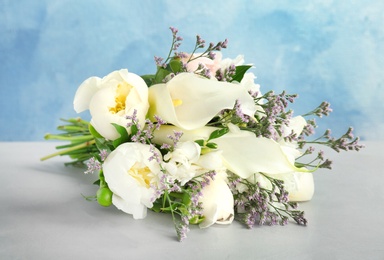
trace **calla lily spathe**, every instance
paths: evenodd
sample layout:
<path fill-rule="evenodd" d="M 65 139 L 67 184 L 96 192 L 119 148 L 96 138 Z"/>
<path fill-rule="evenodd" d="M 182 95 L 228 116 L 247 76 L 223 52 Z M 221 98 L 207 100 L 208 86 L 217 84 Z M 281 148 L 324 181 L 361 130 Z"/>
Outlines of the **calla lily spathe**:
<path fill-rule="evenodd" d="M 223 136 L 212 141 L 218 145 L 218 149 L 222 151 L 222 156 L 225 166 L 231 171 L 240 177 L 246 179 L 257 172 L 261 172 L 269 174 L 278 174 L 294 172 L 308 171 L 297 167 L 290 160 L 282 149 L 280 144 L 271 139 L 263 137 L 256 137 L 252 132 L 241 130 L 232 124 L 230 132 Z M 212 132 L 218 128 L 212 127 L 205 127 L 189 131 L 184 130 L 180 141 L 187 140 L 207 139 Z M 175 131 L 180 131 L 180 128 L 173 126 L 162 126 L 159 130 L 154 132 L 154 137 L 153 141 L 159 144 L 169 143 L 167 135 Z"/>
<path fill-rule="evenodd" d="M 207 79 L 192 73 L 180 73 L 173 78 L 168 82 L 164 84 L 157 84 L 150 87 L 149 92 L 149 101 L 150 105 L 149 114 L 149 119 L 154 120 L 155 114 L 164 120 L 182 129 L 189 130 L 197 129 L 204 126 L 223 109 L 230 109 L 234 107 L 236 99 L 240 101 L 242 112 L 245 114 L 253 117 L 256 111 L 256 107 L 253 99 L 244 87 L 239 84 L 236 84 Z"/>
<path fill-rule="evenodd" d="M 144 80 L 139 76 L 130 72 L 126 69 L 122 69 L 111 73 L 103 78 L 92 77 L 84 81 L 77 90 L 74 100 L 74 110 L 79 113 L 85 110 L 89 109 L 92 117 L 90 122 L 96 130 L 106 139 L 113 140 L 119 137 L 118 133 L 111 123 L 125 126 L 131 121 L 126 119 L 126 115 L 132 115 L 136 109 L 138 122 L 144 127 L 145 117 L 149 107 L 148 100 L 148 88 Z"/>

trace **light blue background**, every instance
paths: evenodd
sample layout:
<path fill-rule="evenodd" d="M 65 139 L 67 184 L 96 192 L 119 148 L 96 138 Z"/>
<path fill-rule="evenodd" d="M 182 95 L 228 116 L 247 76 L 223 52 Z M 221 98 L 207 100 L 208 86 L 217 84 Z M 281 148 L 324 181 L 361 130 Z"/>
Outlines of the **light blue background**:
<path fill-rule="evenodd" d="M 0 0 L 0 141 L 41 141 L 46 132 L 55 132 L 59 119 L 77 116 L 72 107 L 72 99 L 79 84 L 88 77 L 95 75 L 101 77 L 116 69 L 127 68 L 132 72 L 139 74 L 152 73 L 155 69 L 153 55 L 166 56 L 171 38 L 169 26 L 177 27 L 184 38 L 183 51 L 189 51 L 198 33 L 210 43 L 229 38 L 229 48 L 224 51 L 224 56 L 232 58 L 244 53 L 246 62 L 255 64 L 253 71 L 257 76 L 263 92 L 273 89 L 278 93 L 284 89 L 291 93 L 299 93 L 300 97 L 293 107 L 297 114 L 306 112 L 324 100 L 328 100 L 334 110 L 330 117 L 317 120 L 320 126 L 318 133 L 330 127 L 335 135 L 340 135 L 351 125 L 355 126 L 356 133 L 365 139 L 384 140 L 384 1 L 371 0 L 327 1 L 265 1 L 261 0 L 245 1 L 152 1 L 52 0 L 26 1 Z"/>

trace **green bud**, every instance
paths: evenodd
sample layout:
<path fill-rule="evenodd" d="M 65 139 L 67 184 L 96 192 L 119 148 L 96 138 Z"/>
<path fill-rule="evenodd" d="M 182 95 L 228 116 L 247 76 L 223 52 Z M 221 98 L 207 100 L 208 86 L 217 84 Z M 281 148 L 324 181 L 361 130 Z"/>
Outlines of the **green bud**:
<path fill-rule="evenodd" d="M 97 195 L 97 200 L 100 205 L 106 207 L 110 206 L 112 203 L 112 196 L 113 194 L 111 190 L 107 187 L 101 187 L 97 192 L 96 197 Z"/>

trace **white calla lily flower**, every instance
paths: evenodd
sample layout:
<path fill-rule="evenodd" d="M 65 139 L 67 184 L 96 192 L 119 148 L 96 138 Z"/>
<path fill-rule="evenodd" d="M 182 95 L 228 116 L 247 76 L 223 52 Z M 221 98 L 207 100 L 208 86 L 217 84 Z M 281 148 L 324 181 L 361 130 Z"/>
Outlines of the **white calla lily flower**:
<path fill-rule="evenodd" d="M 256 109 L 253 98 L 249 94 L 245 88 L 239 84 L 235 84 L 207 79 L 192 73 L 180 73 L 165 84 L 158 84 L 154 85 L 149 88 L 149 99 L 150 107 L 148 115 L 151 120 L 156 115 L 169 123 L 186 130 L 191 130 L 203 127 L 215 116 L 223 109 L 230 109 L 234 107 L 236 100 L 239 100 L 241 107 L 243 113 L 252 117 L 254 116 Z"/>
<path fill-rule="evenodd" d="M 284 187 L 289 193 L 288 197 L 290 201 L 299 202 L 307 201 L 311 200 L 314 194 L 315 188 L 313 176 L 312 172 L 289 172 L 291 173 L 276 174 L 271 177 L 284 181 Z M 269 189 L 273 188 L 272 187 L 269 181 L 263 176 L 259 174 L 256 174 L 247 179 L 252 183 L 259 182 L 260 186 Z"/>
<path fill-rule="evenodd" d="M 219 138 L 211 140 L 218 145 L 218 149 L 222 151 L 222 156 L 225 166 L 231 171 L 240 177 L 246 179 L 253 174 L 257 172 L 261 172 L 269 174 L 280 174 L 285 173 L 307 171 L 307 169 L 297 168 L 287 155 L 279 143 L 271 139 L 263 137 L 256 137 L 252 132 L 241 130 L 235 125 L 231 125 L 230 132 Z M 153 141 L 159 144 L 168 143 L 171 141 L 166 136 L 174 131 L 184 131 L 180 141 L 188 140 L 207 139 L 212 132 L 218 128 L 212 127 L 205 127 L 191 131 L 183 130 L 174 126 L 162 126 L 159 130 L 154 132 L 154 137 Z"/>
<path fill-rule="evenodd" d="M 294 172 L 294 173 L 282 175 L 276 178 L 283 180 L 285 184 L 290 182 L 296 184 L 293 186 L 287 186 L 286 188 L 289 193 L 289 197 L 288 195 L 290 201 L 300 202 L 307 201 L 311 200 L 314 194 L 315 188 L 313 176 L 312 172 Z"/>

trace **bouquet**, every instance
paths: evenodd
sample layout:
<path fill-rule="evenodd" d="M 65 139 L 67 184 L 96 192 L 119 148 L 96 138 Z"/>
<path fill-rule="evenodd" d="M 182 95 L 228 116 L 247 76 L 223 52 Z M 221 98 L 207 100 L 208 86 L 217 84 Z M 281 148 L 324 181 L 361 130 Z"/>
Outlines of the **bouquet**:
<path fill-rule="evenodd" d="M 95 200 L 102 206 L 114 206 L 137 219 L 145 218 L 148 210 L 160 213 L 169 213 L 173 220 L 178 240 L 182 242 L 193 223 L 204 229 L 214 224 L 229 224 L 235 219 L 250 228 L 257 224 L 286 225 L 290 220 L 302 225 L 308 224 L 303 211 L 298 209 L 298 202 L 311 200 L 314 192 L 313 172 L 320 168 L 331 168 L 331 161 L 325 158 L 323 151 L 315 151 L 315 144 L 327 146 L 337 150 L 358 150 L 362 147 L 352 133 L 352 128 L 339 138 L 333 138 L 329 129 L 321 137 L 312 138 L 316 126 L 315 117 L 327 116 L 332 111 L 328 102 L 324 102 L 307 114 L 295 116 L 288 106 L 298 95 L 284 92 L 279 94 L 269 91 L 263 94 L 255 80 L 254 74 L 249 71 L 253 65 L 244 63 L 244 56 L 239 56 L 234 59 L 223 59 L 221 50 L 227 47 L 227 41 L 207 44 L 198 34 L 194 49 L 190 53 L 178 51 L 182 40 L 177 29 L 171 27 L 172 43 L 167 58 L 155 57 L 156 69 L 154 74 L 139 76 L 125 69 L 114 71 L 102 78 L 90 77 L 79 86 L 74 98 L 74 110 L 79 113 L 88 109 L 92 118 L 89 122 L 79 118 L 64 120 L 65 124 L 57 128 L 63 132 L 59 134 L 46 134 L 45 139 L 66 140 L 68 144 L 57 146 L 58 151 L 42 159 L 47 159 L 57 155 L 68 155 L 74 160 L 66 164 L 86 166 L 85 174 L 98 174 L 96 194 L 85 198 Z"/>

